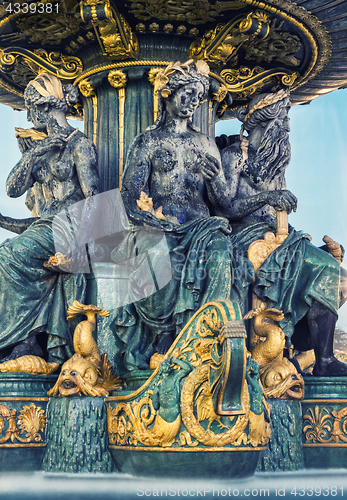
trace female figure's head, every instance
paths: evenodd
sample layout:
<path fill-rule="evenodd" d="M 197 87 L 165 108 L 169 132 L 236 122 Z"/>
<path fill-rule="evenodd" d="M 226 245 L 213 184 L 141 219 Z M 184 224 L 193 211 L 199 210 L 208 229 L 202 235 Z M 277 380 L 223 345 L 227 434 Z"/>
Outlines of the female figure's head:
<path fill-rule="evenodd" d="M 181 118 L 190 118 L 196 110 L 206 99 L 209 87 L 209 66 L 203 61 L 196 61 L 190 60 L 182 64 L 180 62 L 170 63 L 165 69 L 158 72 L 155 79 L 154 86 L 159 95 L 159 101 L 158 118 L 154 125 L 148 129 L 153 129 L 159 127 L 165 119 L 166 112 L 173 114 Z"/>
<path fill-rule="evenodd" d="M 62 85 L 59 79 L 53 75 L 42 73 L 37 76 L 34 80 L 30 81 L 25 90 L 24 94 L 25 102 L 28 112 L 28 120 L 33 122 L 35 128 L 39 130 L 47 127 L 50 111 L 62 121 L 71 107 L 78 102 L 79 95 L 77 88 L 72 85 Z"/>

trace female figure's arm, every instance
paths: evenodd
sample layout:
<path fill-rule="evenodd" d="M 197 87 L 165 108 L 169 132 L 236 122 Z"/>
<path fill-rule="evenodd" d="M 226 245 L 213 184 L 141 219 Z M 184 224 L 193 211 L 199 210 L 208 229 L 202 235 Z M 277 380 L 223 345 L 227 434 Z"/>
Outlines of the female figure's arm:
<path fill-rule="evenodd" d="M 138 212 L 139 210 L 137 203 L 140 197 L 142 191 L 149 195 L 148 185 L 151 169 L 151 164 L 147 142 L 143 133 L 136 138 L 130 151 L 122 182 L 122 190 L 121 190 L 123 201 L 128 208 L 134 212 Z"/>
<path fill-rule="evenodd" d="M 88 198 L 98 194 L 100 190 L 99 175 L 97 167 L 97 156 L 95 147 L 91 141 L 85 136 L 81 136 L 74 144 L 74 148 L 73 159 L 81 189 L 85 197 Z"/>
<path fill-rule="evenodd" d="M 28 218 L 24 219 L 16 219 L 9 217 L 4 216 L 0 213 L 0 227 L 3 229 L 10 231 L 14 233 L 19 234 L 23 233 L 32 223 L 39 219 L 39 217 Z"/>
<path fill-rule="evenodd" d="M 98 207 L 98 197 L 96 196 L 100 191 L 100 187 L 99 176 L 97 166 L 97 156 L 94 144 L 86 137 L 83 136 L 74 141 L 73 150 L 73 159 L 77 174 L 79 184 L 85 198 L 78 229 L 77 241 L 83 246 L 87 243 L 92 241 L 98 233 L 96 226 L 105 215 L 101 213 Z"/>
<path fill-rule="evenodd" d="M 24 152 L 21 160 L 17 163 L 8 176 L 6 183 L 6 187 L 7 195 L 12 198 L 16 198 L 21 196 L 33 185 L 34 181 L 32 174 L 33 167 L 39 162 L 38 157 L 41 157 L 50 151 L 55 148 L 61 148 L 66 142 L 63 136 L 55 134 L 44 139 L 31 148 Z"/>

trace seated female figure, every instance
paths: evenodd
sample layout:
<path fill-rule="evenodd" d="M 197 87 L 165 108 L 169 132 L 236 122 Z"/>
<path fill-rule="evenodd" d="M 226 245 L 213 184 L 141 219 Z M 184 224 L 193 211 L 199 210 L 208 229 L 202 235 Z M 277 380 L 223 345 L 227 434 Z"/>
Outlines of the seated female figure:
<path fill-rule="evenodd" d="M 164 231 L 170 254 L 172 278 L 167 285 L 148 298 L 134 302 L 117 322 L 117 333 L 126 344 L 125 361 L 128 368 L 146 368 L 151 355 L 156 350 L 161 353 L 166 352 L 176 335 L 196 310 L 207 301 L 225 298 L 239 300 L 245 290 L 240 280 L 233 283 L 231 260 L 230 230 L 227 219 L 210 216 L 211 206 L 217 203 L 223 205 L 228 202 L 228 189 L 221 166 L 219 153 L 214 140 L 199 132 L 192 124 L 190 119 L 197 108 L 204 100 L 209 87 L 208 65 L 202 61 L 189 61 L 184 64 L 171 64 L 162 72 L 158 74 L 155 84 L 161 95 L 161 108 L 157 122 L 136 138 L 129 155 L 122 186 L 122 196 L 136 232 L 144 224 L 160 227 Z M 166 220 L 160 220 L 148 212 L 139 210 L 138 203 L 142 191 L 152 198 L 154 209 L 161 207 Z M 136 236 L 136 243 L 140 251 L 148 248 L 148 237 Z M 251 276 L 245 278 L 248 284 Z M 127 323 L 127 328 L 121 329 Z"/>
<path fill-rule="evenodd" d="M 64 227 L 62 220 L 54 217 L 73 204 L 99 193 L 99 182 L 94 145 L 85 135 L 71 127 L 65 118 L 70 106 L 77 102 L 78 90 L 71 85 L 62 86 L 60 81 L 52 75 L 42 74 L 28 84 L 24 95 L 29 118 L 37 130 L 46 132 L 48 136 L 24 152 L 22 158 L 12 170 L 7 180 L 7 192 L 10 197 L 19 197 L 36 183 L 41 184 L 45 200 L 45 205 L 42 211 L 41 218 L 28 220 L 28 228 L 18 236 L 0 247 L 0 291 L 1 295 L 0 308 L 0 348 L 6 355 L 13 349 L 8 358 L 13 358 L 26 354 L 40 354 L 41 351 L 36 341 L 36 335 L 43 332 L 47 334 L 47 348 L 50 360 L 62 361 L 70 355 L 71 337 L 66 321 L 66 294 L 72 299 L 83 298 L 85 287 L 83 274 L 72 275 L 71 279 L 51 270 L 43 265 L 56 253 L 55 241 L 64 244 L 64 237 L 71 238 L 71 227 Z M 93 198 L 86 202 L 81 216 L 82 222 L 79 226 L 90 232 L 91 226 Z M 55 234 L 53 234 L 53 220 L 55 225 Z"/>

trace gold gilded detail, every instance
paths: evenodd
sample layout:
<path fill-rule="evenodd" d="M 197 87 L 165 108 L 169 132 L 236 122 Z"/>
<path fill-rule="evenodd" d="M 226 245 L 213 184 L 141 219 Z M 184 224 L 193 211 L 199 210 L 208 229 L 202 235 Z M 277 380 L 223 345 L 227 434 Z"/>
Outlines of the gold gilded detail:
<path fill-rule="evenodd" d="M 260 369 L 260 379 L 263 387 L 265 398 L 285 399 L 302 399 L 304 396 L 304 381 L 301 375 L 297 371 L 293 364 L 286 358 L 282 355 L 272 361 Z"/>
<path fill-rule="evenodd" d="M 276 19 L 274 19 L 268 27 L 268 32 L 267 36 L 260 40 L 256 38 L 253 38 L 245 42 L 242 47 L 245 53 L 245 60 L 254 61 L 258 64 L 264 61 L 268 63 L 276 62 L 280 62 L 286 65 L 293 66 L 298 66 L 301 62 L 293 55 L 300 49 L 302 44 L 298 36 L 281 30 L 284 20 L 280 21 L 276 27 Z"/>
<path fill-rule="evenodd" d="M 99 25 L 100 36 L 107 58 L 121 60 L 134 58 L 138 55 L 139 49 L 137 38 L 135 34 L 132 31 L 129 24 L 125 21 L 123 16 L 120 15 L 118 23 L 115 19 L 105 21 Z M 122 36 L 122 31 L 124 31 L 125 36 Z M 120 23 L 122 24 L 122 28 L 120 30 Z"/>
<path fill-rule="evenodd" d="M 85 79 L 80 82 L 78 87 L 80 91 L 84 97 L 93 97 L 97 94 L 95 94 L 95 89 L 89 80 Z"/>
<path fill-rule="evenodd" d="M 30 138 L 36 141 L 41 140 L 42 140 L 47 137 L 47 133 L 43 132 L 41 132 L 33 128 L 26 129 L 15 127 L 16 137 L 17 139 L 18 137 L 25 138 Z"/>
<path fill-rule="evenodd" d="M 334 351 L 334 356 L 340 361 L 347 363 L 347 353 L 342 351 Z"/>
<path fill-rule="evenodd" d="M 137 19 L 146 21 L 155 18 L 164 21 L 185 21 L 194 25 L 203 24 L 207 22 L 212 22 L 225 11 L 231 9 L 235 10 L 243 8 L 242 3 L 235 1 L 217 2 L 212 6 L 208 0 L 190 0 L 183 2 L 180 0 L 175 0 L 168 2 L 165 0 L 157 0 L 156 2 L 145 0 L 139 0 L 135 3 L 126 5 L 130 8 L 129 13 L 133 14 Z"/>
<path fill-rule="evenodd" d="M 123 174 L 124 162 L 124 144 L 125 122 L 125 99 L 126 97 L 125 88 L 127 84 L 127 75 L 121 70 L 111 70 L 108 75 L 108 80 L 111 86 L 119 90 L 118 91 L 119 110 L 118 115 L 118 125 L 119 157 L 118 161 L 119 177 L 119 188 L 121 188 L 121 183 Z"/>
<path fill-rule="evenodd" d="M 255 13 L 251 12 L 246 19 L 241 17 L 236 20 L 232 20 L 226 24 L 219 24 L 214 28 L 207 31 L 203 37 L 194 41 L 191 45 L 189 51 L 189 57 L 196 59 L 203 59 L 211 65 L 216 67 L 223 66 L 229 61 L 237 62 L 237 54 L 239 50 L 247 41 L 256 36 L 253 27 L 253 23 L 256 22 L 258 27 L 262 28 L 263 25 L 267 26 L 266 22 Z M 268 29 L 266 29 L 265 38 L 267 35 Z"/>
<path fill-rule="evenodd" d="M 98 122 L 97 124 L 98 106 L 98 101 L 96 93 L 96 89 L 93 86 L 88 79 L 81 80 L 78 86 L 80 91 L 84 97 L 91 97 L 92 99 L 93 111 L 93 141 L 96 146 L 97 136 L 97 128 Z"/>
<path fill-rule="evenodd" d="M 79 58 L 70 56 L 64 56 L 56 52 L 50 53 L 43 49 L 39 49 L 32 51 L 22 48 L 8 48 L 4 49 L 0 49 L 0 69 L 10 75 L 15 82 L 19 79 L 18 83 L 24 86 L 35 76 L 41 72 L 45 71 L 56 76 L 63 81 L 69 81 L 76 78 L 82 72 L 83 68 L 82 62 Z"/>
<path fill-rule="evenodd" d="M 93 75 L 96 74 L 114 69 L 123 69 L 128 67 L 147 66 L 151 67 L 154 66 L 167 66 L 171 62 L 165 61 L 138 60 L 140 61 L 126 61 L 117 63 L 113 63 L 103 64 L 99 65 L 94 68 L 83 73 L 75 80 L 74 85 L 78 85 L 83 79 L 88 78 Z"/>
<path fill-rule="evenodd" d="M 46 419 L 44 410 L 32 403 L 30 406 L 25 406 L 24 409 L 20 411 L 20 415 L 18 419 L 18 424 L 22 434 L 26 432 L 26 441 L 29 442 L 33 441 L 37 442 L 42 441 L 42 437 L 40 433 L 44 432 L 46 424 Z"/>
<path fill-rule="evenodd" d="M 126 87 L 127 83 L 127 75 L 121 70 L 113 70 L 109 72 L 108 76 L 108 80 L 111 86 L 112 86 L 117 89 L 120 89 Z"/>
<path fill-rule="evenodd" d="M 278 323 L 284 319 L 283 312 L 272 308 L 267 308 L 267 304 L 254 297 L 254 309 L 247 313 L 244 319 L 255 318 L 252 328 L 251 337 L 251 349 L 252 357 L 260 366 L 260 378 L 264 391 L 264 395 L 269 398 L 282 398 L 301 399 L 304 395 L 304 382 L 302 377 L 291 362 L 282 356 L 285 345 L 285 336 Z M 258 240 L 249 245 L 248 256 L 252 263 L 256 272 L 269 255 L 284 242 L 288 235 L 288 215 L 286 211 L 277 211 L 277 230 L 276 235 L 270 232 L 264 234 L 264 240 Z M 283 90 L 271 96 L 271 103 L 284 98 L 287 94 Z M 258 109 L 262 109 L 266 105 L 266 100 L 264 99 L 258 103 Z"/>
<path fill-rule="evenodd" d="M 153 206 L 153 201 L 145 192 L 141 192 L 140 199 L 136 201 L 139 208 L 143 211 L 149 212 L 150 213 L 155 217 L 158 219 L 162 220 L 166 220 L 175 224 L 178 225 L 179 223 L 177 218 L 172 216 L 168 215 L 165 216 L 162 212 L 162 206 L 157 208 L 156 211 Z"/>
<path fill-rule="evenodd" d="M 93 331 L 95 330 L 97 314 L 103 317 L 109 316 L 109 312 L 92 305 L 84 305 L 75 300 L 68 310 L 68 320 L 75 319 L 77 315 L 82 314 L 87 315 L 87 320 L 79 323 L 75 329 L 73 340 L 75 353 L 62 367 L 61 372 L 57 381 L 53 388 L 48 391 L 48 396 L 67 396 L 76 395 L 103 396 L 107 395 L 109 391 L 120 387 L 120 380 L 113 375 L 112 368 L 105 353 L 101 358 L 98 347 L 93 337 Z"/>
<path fill-rule="evenodd" d="M 333 428 L 333 421 L 332 416 L 326 408 L 320 408 L 317 404 L 312 411 L 312 408 L 308 408 L 303 416 L 303 431 L 305 438 L 305 442 L 319 443 L 328 442 L 332 441 L 331 433 Z"/>
<path fill-rule="evenodd" d="M 280 83 L 289 87 L 293 85 L 299 75 L 297 72 L 291 73 L 288 74 L 288 70 L 283 69 L 283 70 L 274 69 L 266 70 L 259 66 L 257 66 L 252 69 L 246 67 L 242 67 L 238 69 L 226 69 L 221 71 L 221 76 L 226 82 L 228 90 L 231 94 L 237 94 L 237 98 L 251 98 L 257 90 L 262 88 L 266 84 L 270 82 L 276 85 Z"/>
<path fill-rule="evenodd" d="M 149 31 L 154 33 L 159 31 L 159 24 L 155 23 L 151 23 L 149 26 Z"/>
<path fill-rule="evenodd" d="M 305 439 L 305 444 L 335 445 L 340 446 L 347 443 L 347 407 L 342 408 L 339 410 L 332 410 L 316 405 L 313 409 L 309 407 L 303 416 L 303 432 Z"/>
<path fill-rule="evenodd" d="M 67 265 L 71 264 L 72 260 L 71 257 L 69 260 L 66 256 L 59 252 L 57 252 L 54 256 L 50 257 L 43 265 L 48 269 L 54 270 L 58 268 L 62 269 Z"/>
<path fill-rule="evenodd" d="M 13 444 L 16 440 L 21 443 L 42 442 L 46 424 L 46 419 L 44 410 L 33 403 L 29 406 L 25 406 L 20 412 L 17 423 L 16 420 L 16 409 L 12 410 L 5 406 L 0 404 L 0 445 L 9 441 Z M 20 434 L 24 434 L 26 431 L 26 435 L 23 439 Z M 5 425 L 5 421 L 7 421 L 7 425 Z"/>
<path fill-rule="evenodd" d="M 133 32 L 129 24 L 125 20 L 115 7 L 111 7 L 109 0 L 82 0 L 80 5 L 81 13 L 81 17 L 85 22 L 90 20 L 95 32 L 96 36 L 100 46 L 103 51 L 104 55 L 111 59 L 117 59 L 119 60 L 135 58 L 138 54 L 139 49 L 137 37 Z"/>
<path fill-rule="evenodd" d="M 252 243 L 249 247 L 248 252 L 248 258 L 252 263 L 256 272 L 272 251 L 279 247 L 284 241 L 288 235 L 288 216 L 287 212 L 283 211 L 276 211 L 277 221 L 277 229 L 276 236 L 274 233 L 270 232 L 265 233 L 263 240 L 257 240 Z"/>
<path fill-rule="evenodd" d="M 25 355 L 27 356 L 22 356 L 13 360 L 10 360 L 0 363 L 0 372 L 21 372 L 33 374 L 40 374 L 47 375 L 52 373 L 56 371 L 59 367 L 59 363 L 47 363 L 44 359 L 37 356 L 31 355 Z"/>
<path fill-rule="evenodd" d="M 165 448 L 172 446 L 181 424 L 181 417 L 179 414 L 173 422 L 168 422 L 161 417 L 155 410 L 151 399 L 147 397 L 138 402 L 131 405 L 128 403 L 119 403 L 115 409 L 108 407 L 108 418 L 109 424 L 110 444 L 125 444 L 127 443 L 135 445 L 139 442 L 147 446 L 160 446 Z M 117 417 L 122 410 L 129 419 L 127 422 L 124 416 Z M 147 427 L 154 422 L 153 426 L 150 428 Z"/>
<path fill-rule="evenodd" d="M 78 32 L 81 28 L 82 20 L 75 8 L 73 11 L 64 14 L 58 13 L 53 13 L 49 15 L 45 14 L 23 15 L 18 19 L 18 14 L 16 24 L 18 31 L 14 33 L 7 34 L 1 36 L 1 40 L 10 43 L 21 41 L 31 44 L 52 45 L 57 46 L 65 39 Z"/>
<path fill-rule="evenodd" d="M 302 377 L 297 371 L 294 365 L 288 359 L 283 357 L 283 352 L 285 345 L 285 336 L 281 328 L 276 323 L 284 319 L 283 312 L 273 308 L 267 308 L 266 303 L 262 302 L 258 308 L 247 313 L 244 319 L 250 319 L 254 317 L 253 330 L 259 341 L 253 343 L 251 350 L 252 357 L 258 364 L 260 368 L 260 378 L 263 388 L 265 397 L 269 398 L 296 399 L 302 399 L 304 396 L 304 382 Z"/>
<path fill-rule="evenodd" d="M 208 446 L 224 446 L 228 444 L 233 444 L 237 445 L 237 440 L 243 434 L 249 419 L 249 402 L 248 389 L 245 381 L 243 391 L 243 404 L 246 410 L 245 414 L 236 417 L 237 419 L 233 426 L 226 431 L 219 433 L 215 433 L 209 428 L 214 420 L 220 421 L 220 417 L 215 412 L 212 403 L 212 396 L 209 389 L 203 384 L 208 381 L 209 365 L 198 367 L 198 368 L 186 378 L 182 390 L 181 402 L 182 420 L 190 435 L 195 438 L 201 443 Z M 205 393 L 200 391 L 200 396 L 195 403 L 196 407 L 197 417 L 195 416 L 194 405 L 195 393 L 201 385 L 205 389 Z M 209 421 L 207 430 L 199 422 L 205 419 Z"/>
<path fill-rule="evenodd" d="M 202 307 L 189 321 L 152 375 L 142 387 L 128 396 L 115 396 L 107 399 L 109 403 L 114 402 L 116 407 L 108 406 L 108 428 L 111 447 L 118 447 L 134 449 L 165 449 L 172 451 L 178 449 L 197 450 L 200 445 L 223 449 L 231 445 L 240 449 L 248 445 L 255 447 L 265 444 L 269 438 L 269 425 L 265 418 L 265 412 L 257 416 L 250 412 L 250 396 L 244 371 L 240 378 L 240 399 L 242 404 L 235 412 L 232 407 L 222 413 L 215 409 L 214 396 L 220 393 L 220 388 L 224 383 L 224 377 L 229 377 L 230 357 L 230 341 L 236 342 L 245 357 L 244 334 L 241 336 L 238 331 L 241 320 L 236 321 L 236 312 L 230 302 L 226 313 L 226 305 L 214 302 Z M 221 328 L 234 320 L 236 324 L 233 339 L 224 337 Z M 245 370 L 246 357 L 243 361 Z"/>
<path fill-rule="evenodd" d="M 213 94 L 213 98 L 212 100 L 217 102 L 219 103 L 223 101 L 226 97 L 228 92 L 228 87 L 224 84 L 222 84 L 216 93 Z"/>
<path fill-rule="evenodd" d="M 327 235 L 326 234 L 323 238 L 323 242 L 325 243 L 325 247 L 324 250 L 326 251 L 334 257 L 338 262 L 341 266 L 343 259 L 344 255 L 344 251 L 340 244 L 339 243 L 335 241 Z"/>
<path fill-rule="evenodd" d="M 254 8 L 259 8 L 273 15 L 278 16 L 294 25 L 303 35 L 308 40 L 311 51 L 311 59 L 304 74 L 299 76 L 296 80 L 295 86 L 291 89 L 293 90 L 303 85 L 316 76 L 325 66 L 331 57 L 332 49 L 332 43 L 329 33 L 323 24 L 319 21 L 317 17 L 311 14 L 304 8 L 286 0 L 268 0 L 267 4 L 261 1 L 255 0 L 239 0 L 244 4 L 252 6 Z"/>
<path fill-rule="evenodd" d="M 148 75 L 148 79 L 149 83 L 153 86 L 153 108 L 154 120 L 152 121 L 156 122 L 158 113 L 159 99 L 158 90 L 155 85 L 155 82 L 157 75 L 163 70 L 159 67 L 154 67 L 149 70 Z"/>

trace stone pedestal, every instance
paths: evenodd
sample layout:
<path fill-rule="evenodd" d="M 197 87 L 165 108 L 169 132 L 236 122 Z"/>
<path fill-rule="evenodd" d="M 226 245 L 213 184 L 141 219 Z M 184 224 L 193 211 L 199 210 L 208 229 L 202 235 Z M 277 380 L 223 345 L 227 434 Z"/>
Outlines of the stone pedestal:
<path fill-rule="evenodd" d="M 48 429 L 47 434 L 47 446 L 43 460 L 42 469 L 47 472 L 86 473 L 104 473 L 113 471 L 113 466 L 108 447 L 106 409 L 103 398 L 81 397 L 69 398 L 51 398 L 47 410 Z"/>
<path fill-rule="evenodd" d="M 279 399 L 269 399 L 268 402 L 271 407 L 271 435 L 267 450 L 262 453 L 257 470 L 260 472 L 269 472 L 296 471 L 304 468 L 304 462 L 302 442 L 300 438 L 301 428 L 301 407 L 299 401 Z"/>
<path fill-rule="evenodd" d="M 40 470 L 42 460 L 46 445 L 46 417 L 45 413 L 48 402 L 47 392 L 55 383 L 57 376 L 53 375 L 44 376 L 21 373 L 0 373 L 0 473 L 7 471 L 25 472 Z"/>
<path fill-rule="evenodd" d="M 313 377 L 305 380 L 305 398 L 302 402 L 302 434 L 305 464 L 305 468 L 325 469 L 330 468 L 345 468 L 347 465 L 347 394 L 346 389 L 347 381 L 347 377 Z"/>

